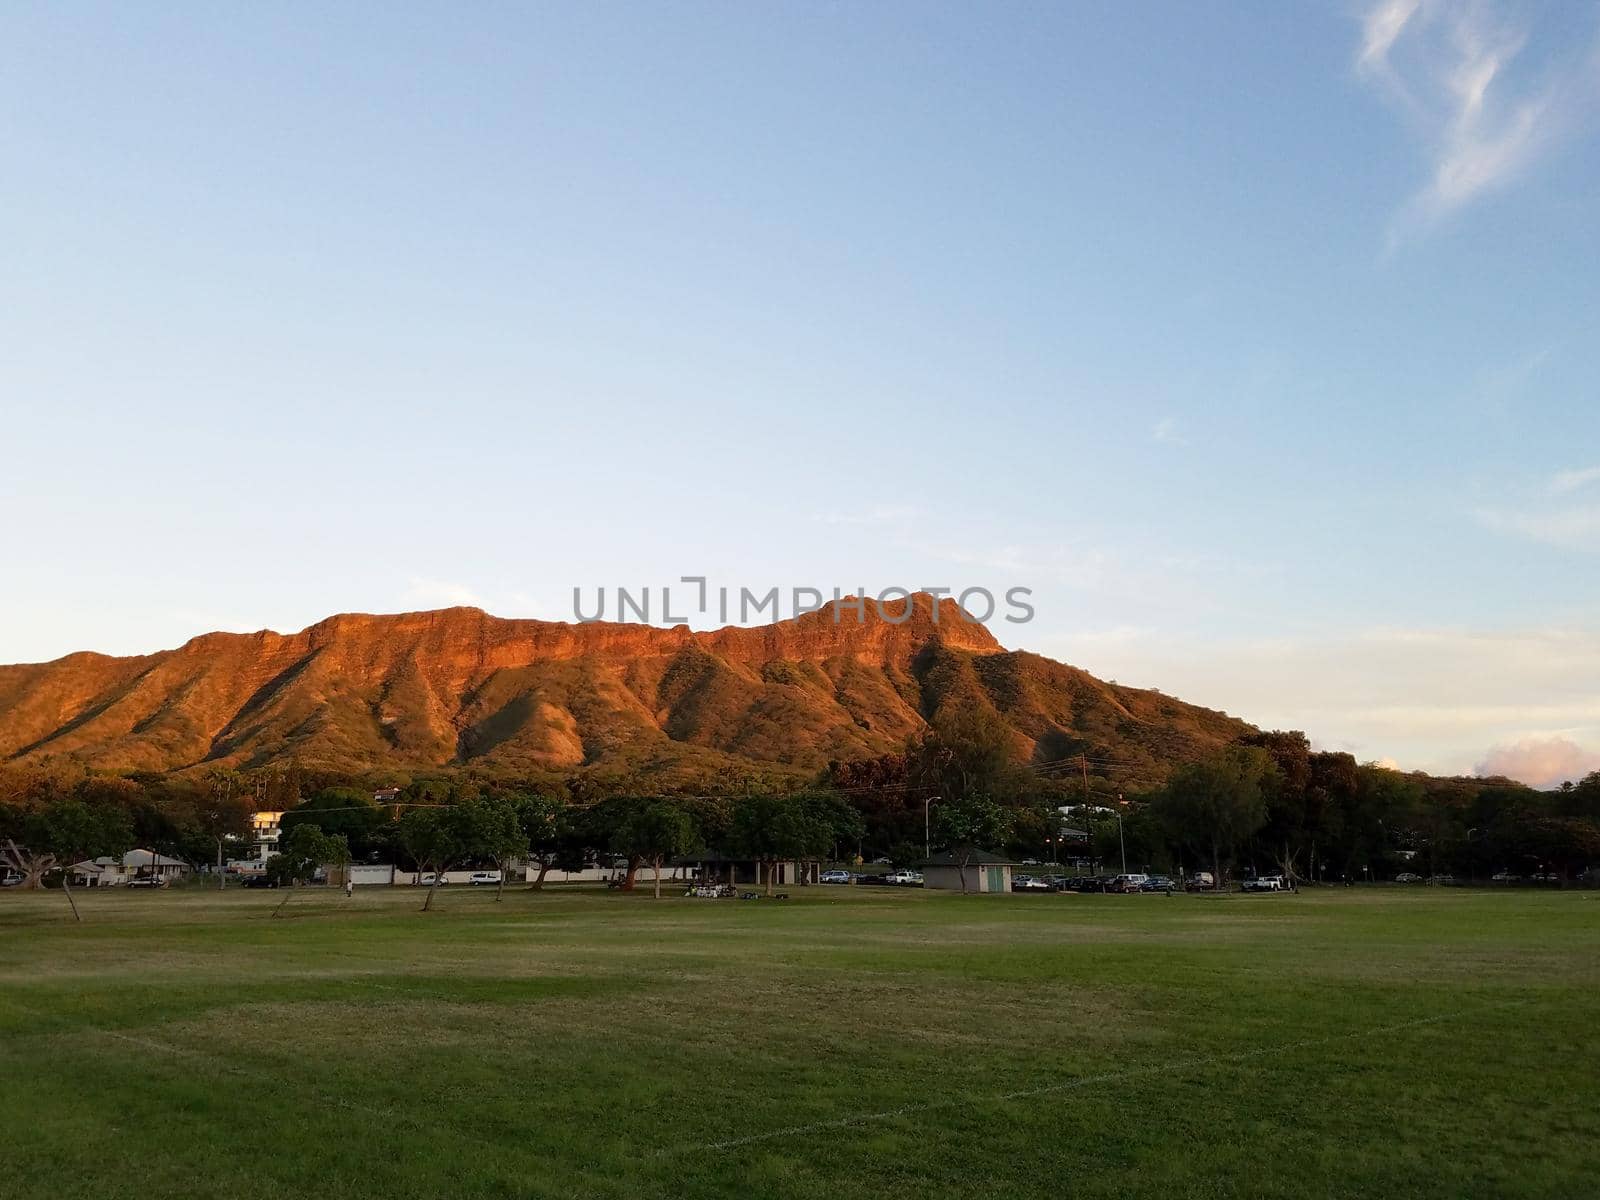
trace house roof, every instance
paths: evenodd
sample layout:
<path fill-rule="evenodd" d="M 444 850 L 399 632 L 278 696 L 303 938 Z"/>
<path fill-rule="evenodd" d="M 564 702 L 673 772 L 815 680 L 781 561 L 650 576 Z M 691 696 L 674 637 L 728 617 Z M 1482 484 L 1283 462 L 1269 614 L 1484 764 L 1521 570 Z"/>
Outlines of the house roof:
<path fill-rule="evenodd" d="M 135 849 L 126 852 L 121 861 L 123 867 L 164 866 L 183 867 L 188 865 L 178 859 L 173 858 L 145 849 Z"/>
<path fill-rule="evenodd" d="M 1015 861 L 975 848 L 958 848 L 957 850 L 944 852 L 915 864 L 918 868 L 939 867 L 1014 866 L 1018 865 Z"/>

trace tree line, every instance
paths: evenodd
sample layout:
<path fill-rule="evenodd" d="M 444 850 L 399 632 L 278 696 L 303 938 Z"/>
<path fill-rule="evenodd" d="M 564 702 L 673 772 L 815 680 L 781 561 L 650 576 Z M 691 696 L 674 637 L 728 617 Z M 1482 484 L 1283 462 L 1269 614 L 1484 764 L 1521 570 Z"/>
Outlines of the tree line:
<path fill-rule="evenodd" d="M 813 780 L 733 780 L 722 794 L 652 792 L 646 779 L 601 783 L 583 774 L 510 779 L 458 774 L 400 781 L 380 803 L 372 780 L 304 770 L 110 776 L 57 767 L 0 767 L 0 863 L 33 886 L 80 860 L 122 854 L 135 844 L 210 870 L 221 887 L 225 860 L 248 856 L 254 811 L 283 811 L 275 874 L 290 885 L 325 863 L 395 861 L 435 876 L 463 865 L 530 863 L 536 888 L 552 869 L 576 870 L 604 856 L 622 861 L 622 886 L 633 889 L 638 873 L 696 853 L 757 861 L 768 880 L 776 863 L 789 860 L 885 860 L 910 866 L 935 850 L 957 852 L 956 867 L 974 849 L 1048 861 L 1115 862 L 1168 871 L 1204 866 L 1221 880 L 1230 871 L 1270 871 L 1308 882 L 1374 878 L 1403 869 L 1481 879 L 1497 870 L 1546 871 L 1564 878 L 1600 862 L 1600 773 L 1551 793 L 1503 780 L 1442 779 L 1360 764 L 1349 754 L 1313 750 L 1299 732 L 1260 732 L 1174 770 L 1161 788 L 1123 791 L 1115 767 L 1084 746 L 1081 771 L 1031 766 L 1015 733 L 986 704 L 953 702 L 940 709 L 899 754 L 831 765 Z"/>

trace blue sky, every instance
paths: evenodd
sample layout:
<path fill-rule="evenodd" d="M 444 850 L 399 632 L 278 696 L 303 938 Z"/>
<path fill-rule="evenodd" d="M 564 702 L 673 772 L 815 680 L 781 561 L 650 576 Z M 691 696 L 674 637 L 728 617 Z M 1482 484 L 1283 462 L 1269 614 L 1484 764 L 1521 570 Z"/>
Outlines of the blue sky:
<path fill-rule="evenodd" d="M 0 399 L 6 551 L 0 559 L 0 662 L 164 648 L 207 629 L 298 628 L 337 610 L 393 611 L 471 601 L 503 615 L 570 618 L 573 586 L 659 585 L 693 573 L 736 587 L 1031 586 L 1038 617 L 1001 640 L 1412 768 L 1504 767 L 1541 784 L 1600 764 L 1600 14 L 1592 5 L 1388 0 L 1384 4 L 395 6 L 13 5 L 0 20 Z"/>

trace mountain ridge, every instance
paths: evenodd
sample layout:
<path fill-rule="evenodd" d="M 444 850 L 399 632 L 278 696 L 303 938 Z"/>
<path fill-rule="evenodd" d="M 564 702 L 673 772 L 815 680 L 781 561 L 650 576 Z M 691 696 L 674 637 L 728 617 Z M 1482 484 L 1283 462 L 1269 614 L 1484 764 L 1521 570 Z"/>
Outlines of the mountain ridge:
<path fill-rule="evenodd" d="M 1019 755 L 1039 761 L 1066 753 L 1115 753 L 1147 763 L 1151 778 L 1251 729 L 1244 722 L 1149 691 L 1105 683 L 1067 664 L 1004 647 L 985 626 L 964 618 L 955 601 L 918 593 L 900 622 L 842 601 L 771 625 L 698 631 L 688 627 L 507 618 L 464 607 L 396 614 L 336 614 L 291 635 L 270 631 L 200 634 L 174 649 L 121 658 L 81 650 L 46 663 L 0 666 L 0 763 L 66 759 L 97 769 L 177 771 L 208 765 L 258 767 L 299 762 L 354 770 L 475 766 L 505 771 L 599 769 L 703 776 L 755 764 L 799 773 L 897 750 L 946 702 L 990 704 L 1015 732 Z"/>

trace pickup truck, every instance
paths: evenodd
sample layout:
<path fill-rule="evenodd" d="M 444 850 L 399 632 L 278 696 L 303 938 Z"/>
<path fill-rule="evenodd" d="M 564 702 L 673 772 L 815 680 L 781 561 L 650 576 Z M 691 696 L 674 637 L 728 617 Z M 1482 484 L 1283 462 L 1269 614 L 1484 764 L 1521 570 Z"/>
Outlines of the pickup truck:
<path fill-rule="evenodd" d="M 1286 890 L 1286 882 L 1282 876 L 1275 875 L 1271 876 L 1263 876 L 1243 881 L 1242 890 L 1252 892 L 1276 892 Z"/>

